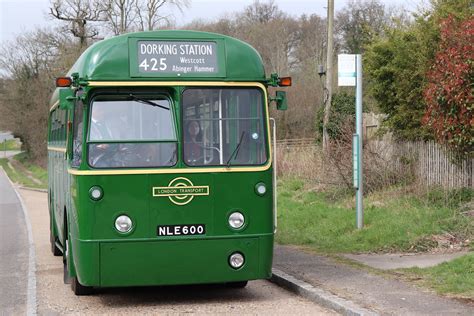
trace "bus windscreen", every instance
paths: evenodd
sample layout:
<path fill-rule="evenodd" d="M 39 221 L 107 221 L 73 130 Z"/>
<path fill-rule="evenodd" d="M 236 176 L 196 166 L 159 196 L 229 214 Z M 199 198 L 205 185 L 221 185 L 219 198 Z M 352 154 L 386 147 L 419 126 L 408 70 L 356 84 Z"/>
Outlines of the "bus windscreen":
<path fill-rule="evenodd" d="M 254 88 L 249 89 L 243 88 L 188 88 L 183 93 L 182 99 L 183 115 L 183 150 L 184 162 L 190 166 L 208 166 L 263 165 L 267 160 L 263 98 L 261 90 Z"/>
<path fill-rule="evenodd" d="M 156 167 L 171 166 L 175 164 L 177 160 L 176 150 L 177 146 L 176 130 L 169 100 L 156 98 L 136 97 L 132 99 L 107 100 L 105 95 L 92 102 L 89 126 L 89 154 L 88 159 L 89 165 L 96 168 L 145 167 Z"/>

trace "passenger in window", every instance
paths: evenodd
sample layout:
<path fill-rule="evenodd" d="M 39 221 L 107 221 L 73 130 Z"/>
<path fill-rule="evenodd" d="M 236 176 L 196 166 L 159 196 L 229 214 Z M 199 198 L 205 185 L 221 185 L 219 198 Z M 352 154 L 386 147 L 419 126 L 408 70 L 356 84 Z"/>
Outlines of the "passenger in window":
<path fill-rule="evenodd" d="M 202 140 L 202 133 L 201 128 L 198 121 L 194 121 L 187 122 L 185 129 L 185 135 L 184 139 L 185 143 L 184 150 L 184 156 L 186 163 L 191 164 L 189 165 L 194 165 L 203 161 L 203 149 L 200 143 Z"/>

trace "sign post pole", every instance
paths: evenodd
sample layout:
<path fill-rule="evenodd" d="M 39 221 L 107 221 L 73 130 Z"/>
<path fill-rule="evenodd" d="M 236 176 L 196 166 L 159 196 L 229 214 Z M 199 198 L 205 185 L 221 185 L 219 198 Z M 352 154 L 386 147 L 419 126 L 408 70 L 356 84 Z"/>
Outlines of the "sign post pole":
<path fill-rule="evenodd" d="M 356 86 L 356 132 L 353 136 L 353 144 L 352 148 L 353 160 L 353 185 L 356 190 L 356 224 L 358 229 L 362 229 L 364 220 L 363 217 L 363 171 L 362 167 L 363 163 L 363 125 L 362 102 L 362 58 L 361 54 L 340 54 L 338 57 L 338 86 Z"/>
<path fill-rule="evenodd" d="M 357 53 L 356 58 L 356 133 L 358 136 L 357 148 L 358 153 L 357 162 L 358 185 L 356 193 L 356 203 L 357 213 L 356 211 L 357 227 L 358 229 L 362 229 L 364 221 L 363 202 L 363 180 L 362 182 L 363 174 L 363 125 L 362 102 L 362 55 Z"/>

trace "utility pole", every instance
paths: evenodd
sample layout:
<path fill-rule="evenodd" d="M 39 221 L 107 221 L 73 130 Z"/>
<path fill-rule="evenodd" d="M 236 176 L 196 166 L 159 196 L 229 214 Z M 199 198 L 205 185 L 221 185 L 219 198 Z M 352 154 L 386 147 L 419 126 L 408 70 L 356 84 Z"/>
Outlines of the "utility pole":
<path fill-rule="evenodd" d="M 333 52 L 333 31 L 334 9 L 334 0 L 328 0 L 327 15 L 327 49 L 326 72 L 326 87 L 328 96 L 327 97 L 325 104 L 323 122 L 323 151 L 327 152 L 329 140 L 329 136 L 327 131 L 327 127 L 329 120 L 333 89 L 332 88 L 332 81 Z"/>

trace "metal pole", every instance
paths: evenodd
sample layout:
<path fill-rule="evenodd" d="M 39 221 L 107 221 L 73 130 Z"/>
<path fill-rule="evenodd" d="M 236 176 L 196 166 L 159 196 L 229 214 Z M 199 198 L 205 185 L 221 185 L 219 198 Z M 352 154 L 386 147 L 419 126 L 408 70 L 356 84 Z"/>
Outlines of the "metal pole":
<path fill-rule="evenodd" d="M 329 136 L 327 130 L 327 126 L 329 121 L 330 111 L 332 99 L 332 85 L 333 81 L 332 77 L 333 57 L 333 30 L 334 8 L 334 0 L 328 0 L 327 17 L 328 28 L 327 33 L 327 44 L 326 77 L 326 87 L 328 95 L 325 105 L 323 121 L 323 149 L 325 153 L 328 148 Z"/>
<path fill-rule="evenodd" d="M 358 136 L 358 159 L 357 163 L 358 181 L 358 185 L 356 197 L 357 209 L 357 228 L 362 230 L 364 221 L 363 202 L 363 168 L 362 170 L 363 162 L 363 123 L 362 100 L 362 55 L 357 53 L 356 58 L 356 132 Z"/>
<path fill-rule="evenodd" d="M 276 136 L 276 121 L 274 118 L 270 118 L 270 120 L 273 126 L 273 152 L 272 150 L 273 156 L 273 183 L 274 215 L 274 233 L 278 232 L 277 231 L 277 210 L 278 212 L 277 205 L 277 157 Z"/>
<path fill-rule="evenodd" d="M 221 166 L 223 163 L 223 124 L 222 117 L 223 119 L 222 110 L 222 90 L 223 89 L 219 90 L 219 99 L 218 103 L 219 109 L 219 159 Z M 211 110 L 212 108 L 213 104 L 212 106 L 211 104 Z"/>
<path fill-rule="evenodd" d="M 6 139 L 4 139 L 4 157 L 6 157 Z"/>

